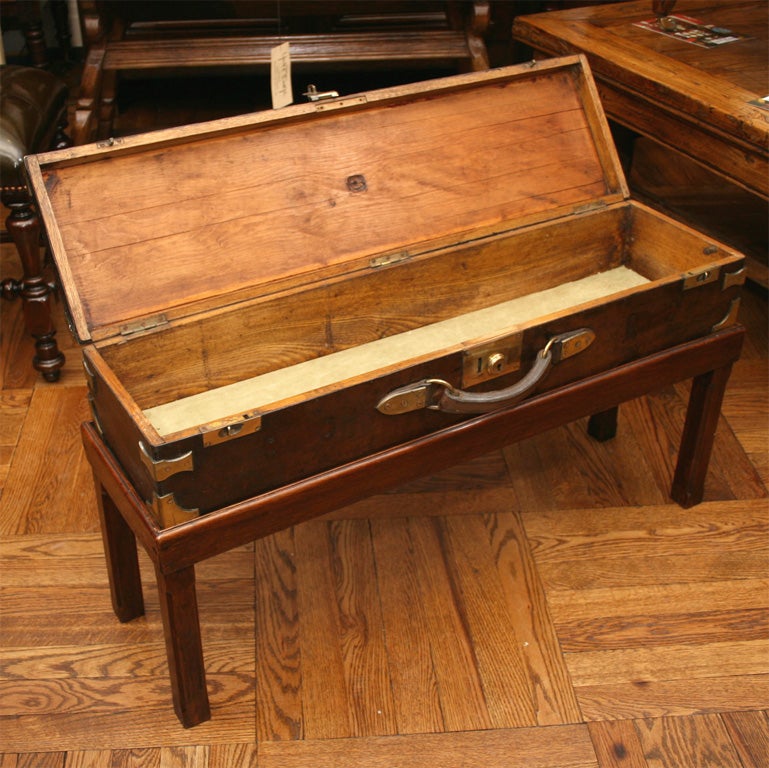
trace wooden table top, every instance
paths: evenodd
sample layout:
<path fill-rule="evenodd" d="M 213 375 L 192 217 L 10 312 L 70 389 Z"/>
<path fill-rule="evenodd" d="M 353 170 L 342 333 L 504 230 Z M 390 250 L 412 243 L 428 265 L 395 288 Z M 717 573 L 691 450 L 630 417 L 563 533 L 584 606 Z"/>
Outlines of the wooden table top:
<path fill-rule="evenodd" d="M 769 111 L 751 102 L 769 94 L 769 4 L 764 0 L 677 0 L 672 15 L 695 18 L 704 24 L 730 29 L 741 39 L 709 48 L 636 26 L 637 22 L 655 19 L 651 0 L 636 0 L 516 17 L 512 35 L 543 54 L 585 53 L 591 65 L 607 115 L 617 122 L 673 148 L 757 194 L 769 198 L 769 167 L 767 163 L 769 140 Z"/>

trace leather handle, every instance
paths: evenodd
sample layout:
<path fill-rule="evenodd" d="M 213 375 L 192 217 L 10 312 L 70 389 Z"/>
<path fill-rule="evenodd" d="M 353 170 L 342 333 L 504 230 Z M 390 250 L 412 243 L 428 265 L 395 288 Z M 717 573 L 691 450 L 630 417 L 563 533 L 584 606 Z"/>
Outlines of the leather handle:
<path fill-rule="evenodd" d="M 533 366 L 525 376 L 513 385 L 506 388 L 494 391 L 477 393 L 453 388 L 444 388 L 437 402 L 436 409 L 448 413 L 480 414 L 495 410 L 517 402 L 533 391 L 536 387 L 546 376 L 552 365 L 553 356 L 552 351 L 541 350 L 537 355 Z"/>
<path fill-rule="evenodd" d="M 596 339 L 593 330 L 583 328 L 555 336 L 537 353 L 533 366 L 523 378 L 507 388 L 488 392 L 470 392 L 459 389 L 442 379 L 426 379 L 394 390 L 380 400 L 376 408 L 385 415 L 395 415 L 425 408 L 456 414 L 480 414 L 506 407 L 519 401 L 535 390 L 553 365 L 586 349 Z"/>

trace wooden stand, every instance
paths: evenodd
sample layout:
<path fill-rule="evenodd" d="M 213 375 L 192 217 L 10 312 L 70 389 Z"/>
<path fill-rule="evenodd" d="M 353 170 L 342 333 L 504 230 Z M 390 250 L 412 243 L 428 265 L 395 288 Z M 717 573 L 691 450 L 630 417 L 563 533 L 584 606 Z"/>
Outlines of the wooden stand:
<path fill-rule="evenodd" d="M 591 416 L 591 433 L 605 440 L 611 432 L 617 405 L 678 381 L 694 378 L 672 490 L 673 499 L 685 507 L 700 502 L 724 392 L 732 365 L 740 353 L 745 330 L 737 324 L 696 341 L 692 341 L 533 398 L 515 406 L 465 421 L 449 428 L 219 510 L 162 531 L 91 423 L 83 424 L 82 433 L 86 454 L 94 472 L 114 610 L 121 621 L 129 621 L 144 612 L 136 546 L 137 538 L 155 565 L 175 710 L 184 727 L 191 727 L 210 718 L 195 587 L 195 563 L 426 474 L 584 417 Z"/>

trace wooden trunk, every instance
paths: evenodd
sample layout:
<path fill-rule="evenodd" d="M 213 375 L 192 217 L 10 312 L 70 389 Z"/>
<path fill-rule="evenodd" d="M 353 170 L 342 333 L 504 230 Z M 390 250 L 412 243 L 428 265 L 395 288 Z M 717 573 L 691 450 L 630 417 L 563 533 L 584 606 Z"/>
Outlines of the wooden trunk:
<path fill-rule="evenodd" d="M 194 605 L 194 579 L 188 572 L 201 559 L 441 466 L 586 415 L 609 413 L 618 403 L 673 380 L 698 376 L 673 494 L 685 505 L 699 500 L 723 388 L 742 336 L 735 322 L 744 270 L 741 255 L 630 200 L 585 59 L 574 57 L 407 86 L 152 134 L 28 158 L 28 169 L 65 289 L 74 329 L 83 343 L 95 431 L 83 433 L 103 498 L 103 521 L 116 610 L 125 620 L 142 610 L 129 547 L 135 534 L 154 559 L 160 582 L 177 710 L 187 725 L 207 717 L 199 646 L 184 652 L 174 645 L 181 610 Z M 612 436 L 611 415 L 592 422 L 596 437 Z M 192 695 L 183 683 L 198 680 Z"/>

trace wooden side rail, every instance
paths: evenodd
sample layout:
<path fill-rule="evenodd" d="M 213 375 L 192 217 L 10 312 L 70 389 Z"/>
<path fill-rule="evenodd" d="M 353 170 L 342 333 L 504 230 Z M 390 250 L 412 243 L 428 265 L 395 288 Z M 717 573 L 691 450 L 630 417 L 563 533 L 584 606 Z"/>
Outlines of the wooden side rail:
<path fill-rule="evenodd" d="M 134 70 L 163 68 L 237 66 L 245 65 L 266 66 L 270 64 L 271 48 L 286 42 L 290 43 L 292 61 L 300 63 L 333 63 L 389 61 L 426 61 L 459 62 L 469 59 L 468 45 L 464 31 L 447 31 L 345 33 L 339 34 L 247 37 L 194 38 L 183 41 L 172 39 L 124 40 L 110 43 L 106 51 L 103 66 L 105 70 Z"/>

